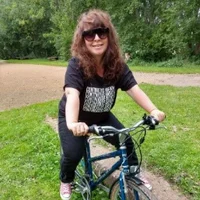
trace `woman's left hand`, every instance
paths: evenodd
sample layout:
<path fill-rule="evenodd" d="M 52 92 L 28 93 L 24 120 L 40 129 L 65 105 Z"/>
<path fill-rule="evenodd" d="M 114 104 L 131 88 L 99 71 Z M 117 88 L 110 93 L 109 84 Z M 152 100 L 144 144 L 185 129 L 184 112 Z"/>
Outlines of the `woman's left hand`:
<path fill-rule="evenodd" d="M 155 109 L 151 111 L 150 114 L 152 116 L 156 118 L 159 122 L 163 121 L 166 117 L 165 113 L 164 112 L 157 109 Z"/>

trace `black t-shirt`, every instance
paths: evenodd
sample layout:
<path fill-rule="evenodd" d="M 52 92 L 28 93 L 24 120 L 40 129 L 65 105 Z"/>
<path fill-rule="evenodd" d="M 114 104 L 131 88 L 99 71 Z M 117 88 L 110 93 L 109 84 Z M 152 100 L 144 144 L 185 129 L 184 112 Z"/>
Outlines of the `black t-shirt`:
<path fill-rule="evenodd" d="M 137 84 L 137 83 L 132 73 L 129 69 L 127 65 L 124 64 L 124 68 L 123 72 L 118 80 L 114 83 L 109 83 L 101 77 L 97 75 L 93 78 L 89 79 L 86 79 L 82 68 L 80 67 L 76 58 L 72 58 L 69 62 L 66 72 L 65 77 L 65 81 L 64 88 L 69 87 L 77 89 L 80 93 L 80 102 L 79 117 L 79 121 L 84 122 L 89 125 L 97 123 L 103 121 L 107 118 L 108 114 L 114 105 L 116 99 L 117 91 L 119 88 L 124 91 L 128 90 L 133 86 Z M 67 100 L 65 93 L 60 101 L 59 110 L 59 114 L 65 117 L 65 105 Z"/>

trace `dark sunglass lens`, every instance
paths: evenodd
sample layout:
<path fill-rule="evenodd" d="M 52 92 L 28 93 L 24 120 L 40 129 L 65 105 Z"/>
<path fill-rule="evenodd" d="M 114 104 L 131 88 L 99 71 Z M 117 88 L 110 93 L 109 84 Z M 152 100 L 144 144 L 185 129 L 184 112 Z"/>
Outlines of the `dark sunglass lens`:
<path fill-rule="evenodd" d="M 96 30 L 96 32 L 98 35 L 100 39 L 105 39 L 106 38 L 108 34 L 108 30 L 110 29 L 107 28 L 100 28 Z"/>
<path fill-rule="evenodd" d="M 87 30 L 89 31 L 84 31 L 82 35 L 83 35 L 84 39 L 88 41 L 93 41 L 95 38 L 96 33 L 100 39 L 105 39 L 107 37 L 109 30 L 108 28 L 96 28 L 98 29 Z"/>
<path fill-rule="evenodd" d="M 84 31 L 83 34 L 84 39 L 89 40 L 87 41 L 91 41 L 94 40 L 95 36 L 95 34 L 93 30 L 88 30 L 90 31 Z"/>
<path fill-rule="evenodd" d="M 99 33 L 98 35 L 100 39 L 105 39 L 107 37 L 107 33 Z"/>
<path fill-rule="evenodd" d="M 89 41 L 93 41 L 95 37 L 95 34 L 92 34 L 88 35 L 90 34 L 86 35 L 85 34 L 84 38 Z"/>

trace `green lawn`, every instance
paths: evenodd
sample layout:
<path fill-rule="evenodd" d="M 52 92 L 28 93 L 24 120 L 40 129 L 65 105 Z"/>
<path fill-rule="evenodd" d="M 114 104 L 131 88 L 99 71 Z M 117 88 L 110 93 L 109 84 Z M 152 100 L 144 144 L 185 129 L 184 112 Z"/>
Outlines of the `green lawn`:
<path fill-rule="evenodd" d="M 59 140 L 57 135 L 45 121 L 46 114 L 52 117 L 57 117 L 58 100 L 45 103 L 32 105 L 18 109 L 13 109 L 8 111 L 0 112 L 0 186 L 1 190 L 0 195 L 1 200 L 13 199 L 18 200 L 29 199 L 27 200 L 38 199 L 45 200 L 59 199 Z M 149 133 L 143 146 L 143 154 L 145 162 L 150 169 L 156 173 L 160 173 L 171 182 L 179 187 L 182 192 L 188 195 L 194 200 L 200 199 L 200 140 L 199 128 L 200 120 L 199 116 L 200 110 L 199 104 L 200 94 L 198 87 L 190 87 L 182 88 L 166 86 L 156 86 L 142 83 L 141 87 L 151 98 L 155 102 L 157 106 L 165 111 L 167 115 L 166 121 L 163 123 L 167 128 L 167 130 L 160 129 Z M 117 102 L 113 111 L 124 124 L 128 126 L 139 120 L 145 111 L 135 105 L 128 96 L 119 91 Z M 94 199 L 98 200 L 102 198 L 97 193 Z M 80 198 L 75 195 L 74 200 Z"/>
<path fill-rule="evenodd" d="M 62 60 L 49 61 L 48 59 L 29 59 L 25 60 L 8 60 L 5 62 L 9 63 L 24 64 L 31 64 L 42 65 L 46 66 L 44 65 L 57 66 L 62 66 L 66 67 L 67 62 Z"/>
<path fill-rule="evenodd" d="M 150 72 L 160 73 L 177 74 L 196 74 L 196 73 L 200 74 L 200 66 L 191 65 L 187 65 L 180 67 L 159 67 L 155 65 L 151 66 L 135 66 L 130 64 L 130 68 L 132 71 L 139 72 L 143 72 L 152 73 Z"/>
<path fill-rule="evenodd" d="M 159 108 L 163 109 L 166 113 L 167 117 L 165 122 L 163 123 L 167 128 L 167 130 L 158 130 L 149 134 L 143 147 L 144 153 L 144 159 L 148 167 L 154 171 L 160 173 L 171 182 L 179 186 L 185 194 L 191 194 L 192 199 L 200 199 L 200 155 L 200 141 L 199 128 L 200 120 L 199 116 L 200 110 L 198 104 L 200 97 L 199 87 L 193 87 L 181 88 L 166 86 L 155 86 L 146 84 L 141 86 L 149 95 Z M 120 117 L 121 115 L 122 121 L 126 124 L 131 124 L 134 119 L 142 113 L 142 109 L 134 109 L 131 101 L 129 101 L 125 95 L 121 95 L 118 100 L 118 105 L 115 109 L 116 114 Z M 118 109 L 124 105 L 125 109 Z"/>

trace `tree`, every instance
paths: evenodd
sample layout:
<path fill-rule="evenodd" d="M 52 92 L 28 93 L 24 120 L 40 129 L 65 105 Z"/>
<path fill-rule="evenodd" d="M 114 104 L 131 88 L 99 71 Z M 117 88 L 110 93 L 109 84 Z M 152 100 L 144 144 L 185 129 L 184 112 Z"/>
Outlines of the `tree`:
<path fill-rule="evenodd" d="M 175 57 L 184 58 L 190 58 L 194 56 L 198 59 L 200 55 L 200 1 L 194 0 L 163 0 L 162 2 L 158 0 L 112 0 L 108 1 L 104 0 L 44 0 L 43 1 L 37 0 L 1 0 L 0 5 L 1 9 L 0 16 L 0 58 L 33 57 L 44 57 L 55 54 L 64 59 L 68 59 L 70 55 L 70 47 L 77 20 L 80 14 L 92 8 L 98 8 L 107 11 L 110 15 L 119 35 L 122 52 L 131 54 L 132 58 L 139 58 L 148 61 L 161 61 L 170 59 Z"/>
<path fill-rule="evenodd" d="M 74 31 L 77 23 L 77 20 L 81 13 L 85 12 L 86 11 L 91 8 L 100 8 L 104 2 L 105 1 L 91 0 L 75 0 L 77 1 L 71 0 L 52 0 L 51 3 L 52 15 L 51 19 L 53 23 L 52 31 L 49 35 L 49 36 L 53 41 L 57 50 L 57 51 L 62 59 L 68 59 L 70 56 L 70 48 L 73 36 Z"/>
<path fill-rule="evenodd" d="M 118 30 L 121 40 L 122 47 L 124 52 L 129 52 L 133 58 L 137 57 L 149 61 L 158 61 L 170 59 L 177 56 L 183 58 L 187 57 L 200 51 L 200 46 L 199 42 L 200 32 L 199 26 L 200 20 L 200 2 L 195 0 L 183 0 L 174 1 L 164 0 L 161 2 L 157 0 L 135 0 L 131 1 L 125 0 L 118 0 L 114 1 L 109 1 L 106 8 L 112 16 L 114 22 Z"/>
<path fill-rule="evenodd" d="M 1 18 L 0 23 L 1 27 L 3 27 L 3 31 L 0 32 L 0 46 L 1 44 L 0 57 L 7 59 L 11 58 L 38 57 L 43 57 L 48 56 L 55 53 L 55 49 L 51 42 L 45 39 L 45 33 L 49 32 L 51 27 L 50 14 L 50 8 L 48 0 L 41 1 L 35 0 L 21 0 L 20 2 L 12 0 L 8 1 L 4 0 L 0 2 L 1 11 L 0 18 Z"/>

